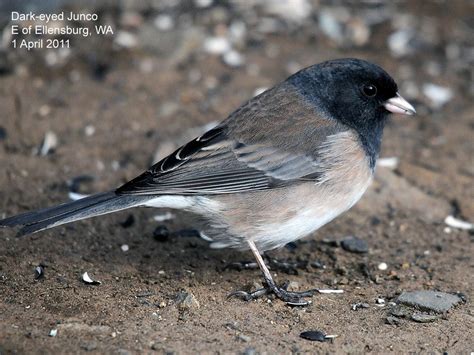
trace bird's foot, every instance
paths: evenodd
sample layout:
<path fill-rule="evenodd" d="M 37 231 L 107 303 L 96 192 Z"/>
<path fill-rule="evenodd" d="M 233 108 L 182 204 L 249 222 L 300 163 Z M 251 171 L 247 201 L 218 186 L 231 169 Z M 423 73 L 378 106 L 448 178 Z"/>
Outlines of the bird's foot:
<path fill-rule="evenodd" d="M 267 294 L 273 294 L 277 297 L 285 302 L 289 305 L 294 306 L 307 306 L 312 302 L 304 299 L 312 296 L 318 291 L 315 289 L 299 292 L 293 292 L 287 290 L 289 282 L 285 282 L 282 286 L 277 286 L 273 280 L 269 280 L 265 279 L 266 287 L 261 288 L 256 290 L 252 292 L 240 291 L 236 291 L 230 294 L 229 297 L 237 297 L 242 299 L 246 301 L 254 300 L 259 298 Z"/>

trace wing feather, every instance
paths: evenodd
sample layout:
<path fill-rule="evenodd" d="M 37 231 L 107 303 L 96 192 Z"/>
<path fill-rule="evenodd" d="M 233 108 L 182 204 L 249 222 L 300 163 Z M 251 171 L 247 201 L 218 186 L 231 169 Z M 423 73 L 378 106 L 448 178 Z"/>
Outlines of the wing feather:
<path fill-rule="evenodd" d="M 341 131 L 341 127 L 334 120 L 326 119 L 315 111 L 314 107 L 298 101 L 295 106 L 295 100 L 302 100 L 289 88 L 277 87 L 251 100 L 233 113 L 221 124 L 183 146 L 150 168 L 146 172 L 117 189 L 118 194 L 160 195 L 167 194 L 187 195 L 198 194 L 223 194 L 270 189 L 304 180 L 317 180 L 322 173 L 320 147 L 324 146 L 327 137 Z M 294 125 L 305 131 L 299 140 L 286 136 Z M 266 120 L 267 130 L 262 130 L 260 123 Z"/>

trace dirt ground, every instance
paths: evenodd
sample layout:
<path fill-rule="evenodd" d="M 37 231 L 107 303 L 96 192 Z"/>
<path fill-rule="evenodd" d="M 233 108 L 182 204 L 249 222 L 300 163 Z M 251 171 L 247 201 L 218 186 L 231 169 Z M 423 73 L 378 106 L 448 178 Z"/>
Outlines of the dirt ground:
<path fill-rule="evenodd" d="M 312 15 L 296 23 L 257 7 L 255 20 L 249 14 L 254 10 L 221 1 L 198 11 L 188 4 L 169 9 L 149 8 L 149 2 L 138 2 L 125 8 L 99 7 L 102 18 L 136 35 L 138 45 L 121 49 L 113 38 L 74 39 L 72 53 L 57 62 L 45 60 L 47 51 L 1 51 L 0 109 L 0 217 L 58 203 L 68 199 L 68 180 L 87 174 L 94 180 L 81 184 L 81 193 L 99 192 L 119 185 L 148 167 L 156 152 L 159 156 L 196 135 L 202 125 L 222 119 L 261 87 L 270 87 L 299 68 L 335 57 L 362 57 L 380 64 L 399 81 L 401 93 L 415 105 L 419 114 L 412 119 L 394 118 L 386 130 L 381 157 L 398 157 L 397 167 L 378 167 L 375 182 L 360 202 L 349 212 L 292 247 L 268 253 L 271 257 L 297 265 L 286 272 L 274 269 L 278 281 L 292 280 L 294 288 L 343 288 L 344 294 L 316 295 L 309 307 L 292 307 L 269 297 L 249 302 L 227 297 L 232 291 L 261 284 L 260 271 L 229 268 L 230 263 L 253 260 L 251 254 L 228 250 L 210 250 L 203 239 L 178 235 L 162 240 L 152 237 L 156 226 L 165 225 L 172 233 L 193 227 L 191 217 L 171 210 L 175 218 L 161 223 L 152 219 L 165 211 L 132 210 L 81 222 L 17 239 L 13 230 L 0 230 L 0 353 L 164 353 L 168 354 L 215 353 L 245 354 L 302 353 L 469 353 L 474 351 L 474 310 L 472 306 L 474 276 L 474 232 L 446 226 L 444 220 L 447 215 L 474 222 L 474 115 L 472 2 L 412 2 L 372 6 L 388 17 L 368 26 L 370 33 L 369 41 L 354 44 L 351 38 L 334 39 L 323 31 L 321 14 L 341 12 L 324 1 L 312 3 Z M 463 293 L 468 299 L 435 322 L 423 324 L 404 319 L 397 325 L 386 324 L 390 304 L 402 291 L 423 289 Z M 247 25 L 246 37 L 234 45 L 245 58 L 244 65 L 230 66 L 218 56 L 204 52 L 197 43 L 210 35 L 225 34 L 234 18 Z M 399 54 L 386 43 L 399 24 L 415 29 L 411 53 Z M 351 234 L 365 240 L 369 246 L 368 254 L 353 254 L 333 243 Z M 453 95 L 441 108 L 433 104 L 424 88 L 431 83 L 448 88 Z M 153 35 L 153 19 L 163 11 L 175 19 L 174 28 Z M 318 330 L 338 337 L 328 342 L 312 342 L 299 337 L 301 331 Z M 54 150 L 43 156 L 37 152 L 47 131 L 54 132 L 59 141 Z M 367 21 L 369 5 L 359 10 L 348 4 L 349 16 L 342 25 Z M 189 307 L 178 304 L 177 297 L 182 291 L 194 295 Z M 266 18 L 276 18 L 276 29 L 256 31 Z M 85 271 L 102 284 L 88 286 L 80 280 Z M 44 276 L 36 281 L 34 271 L 37 265 L 44 265 Z M 369 307 L 352 311 L 353 303 L 367 303 Z M 388 264 L 387 270 L 379 270 L 380 262 Z M 56 328 L 57 336 L 48 336 Z"/>

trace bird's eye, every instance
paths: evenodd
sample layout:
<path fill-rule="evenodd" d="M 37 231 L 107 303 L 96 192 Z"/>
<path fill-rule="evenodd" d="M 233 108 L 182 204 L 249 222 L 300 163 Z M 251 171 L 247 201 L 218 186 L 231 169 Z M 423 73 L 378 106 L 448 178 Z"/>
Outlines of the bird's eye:
<path fill-rule="evenodd" d="M 377 90 L 376 86 L 372 85 L 373 84 L 368 84 L 363 87 L 363 93 L 368 97 L 373 97 L 377 94 Z"/>

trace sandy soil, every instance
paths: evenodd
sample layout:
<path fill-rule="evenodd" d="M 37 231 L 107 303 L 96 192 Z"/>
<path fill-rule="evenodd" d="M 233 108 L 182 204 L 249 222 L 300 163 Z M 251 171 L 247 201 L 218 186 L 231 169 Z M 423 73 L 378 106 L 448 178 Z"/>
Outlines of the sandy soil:
<path fill-rule="evenodd" d="M 230 292 L 261 283 L 259 270 L 236 270 L 226 267 L 229 263 L 252 260 L 251 254 L 227 250 L 210 250 L 204 240 L 179 235 L 160 242 L 153 238 L 153 230 L 163 223 L 173 232 L 193 227 L 190 217 L 173 211 L 177 218 L 164 223 L 153 221 L 153 216 L 164 211 L 131 210 L 18 239 L 12 230 L 0 231 L 0 353 L 9 353 L 169 353 L 399 353 L 468 353 L 474 350 L 474 312 L 472 308 L 474 233 L 453 228 L 447 229 L 443 219 L 450 214 L 473 221 L 474 135 L 472 73 L 457 69 L 438 46 L 401 59 L 390 56 L 385 40 L 391 25 L 380 24 L 364 48 L 336 46 L 319 35 L 311 36 L 311 29 L 265 35 L 265 45 L 247 46 L 245 68 L 231 68 L 216 57 L 198 54 L 179 62 L 174 55 L 152 50 L 116 51 L 106 46 L 97 62 L 77 56 L 60 68 L 49 68 L 27 54 L 20 57 L 12 70 L 0 76 L 0 125 L 7 134 L 0 142 L 0 217 L 50 205 L 67 199 L 69 179 L 86 174 L 96 179 L 82 186 L 85 193 L 114 188 L 147 168 L 157 150 L 162 153 L 176 142 L 193 136 L 191 129 L 222 118 L 254 93 L 255 88 L 270 86 L 289 75 L 288 62 L 305 66 L 333 57 L 359 56 L 379 63 L 402 82 L 410 81 L 421 87 L 427 81 L 451 87 L 455 95 L 443 108 L 433 108 L 421 94 L 414 102 L 420 114 L 413 119 L 395 118 L 385 132 L 382 157 L 398 157 L 399 163 L 395 169 L 379 167 L 375 183 L 355 208 L 294 247 L 271 252 L 271 257 L 299 264 L 294 275 L 275 269 L 277 281 L 292 280 L 298 288 L 343 288 L 344 294 L 317 295 L 309 307 L 292 308 L 278 300 L 266 298 L 250 302 L 226 298 Z M 422 289 L 464 293 L 469 299 L 436 322 L 422 324 L 403 319 L 398 326 L 386 324 L 389 303 L 403 291 Z M 443 42 L 463 44 L 458 29 L 472 8 L 461 2 L 447 11 L 441 3 L 418 2 L 409 8 L 401 5 L 399 11 L 430 18 Z M 369 254 L 352 254 L 330 242 L 352 234 L 369 242 Z M 47 131 L 53 131 L 60 140 L 55 151 L 43 157 L 34 153 Z M 311 342 L 298 337 L 305 330 L 319 330 L 339 336 L 329 343 Z M 184 290 L 193 295 L 197 303 L 187 307 L 177 305 L 177 295 Z M 102 285 L 85 285 L 79 278 L 85 270 Z M 34 268 L 43 264 L 45 276 L 35 281 Z M 434 62 L 440 65 L 440 75 L 433 75 L 428 68 Z M 370 308 L 351 310 L 352 304 L 367 302 Z M 125 228 L 122 224 L 132 214 L 135 223 Z M 86 126 L 95 126 L 95 134 L 85 135 Z M 269 55 L 268 46 L 278 49 L 278 55 Z M 378 264 L 386 262 L 388 270 L 379 271 Z M 376 298 L 384 298 L 386 305 L 376 305 Z M 92 49 L 84 45 L 78 53 L 87 53 Z M 58 329 L 55 337 L 48 336 L 51 329 Z"/>

